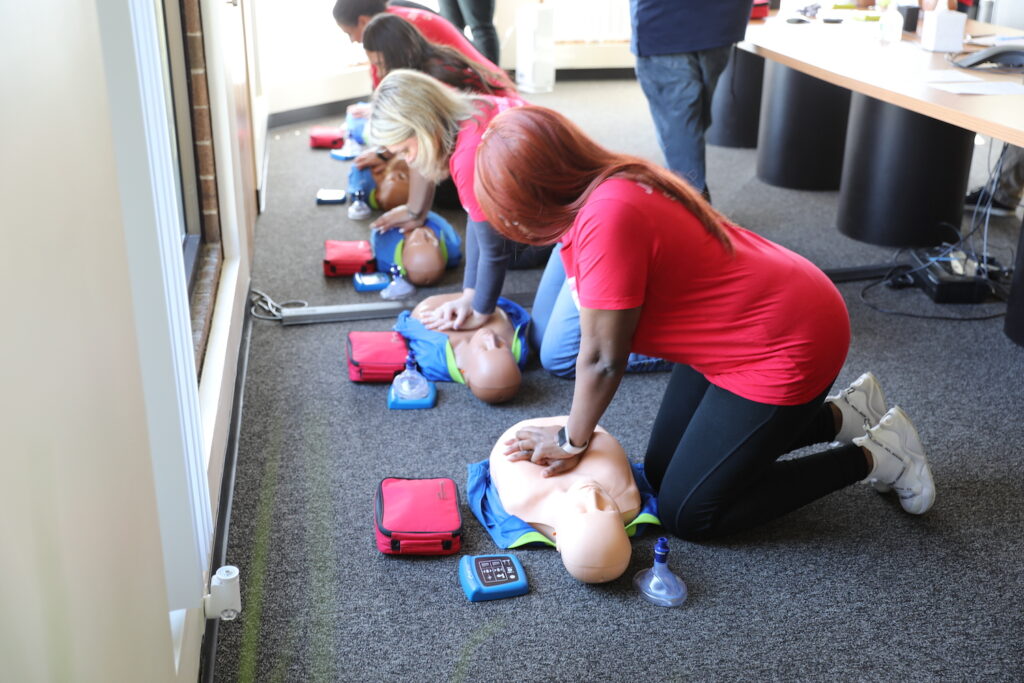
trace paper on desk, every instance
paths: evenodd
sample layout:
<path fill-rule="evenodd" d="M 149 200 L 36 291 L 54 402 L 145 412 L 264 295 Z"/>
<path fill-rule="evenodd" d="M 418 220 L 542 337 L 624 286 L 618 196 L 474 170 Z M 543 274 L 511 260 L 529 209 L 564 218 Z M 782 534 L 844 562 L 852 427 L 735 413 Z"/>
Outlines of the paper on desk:
<path fill-rule="evenodd" d="M 1017 95 L 1024 94 L 1024 84 L 1006 81 L 985 81 L 979 82 L 935 83 L 928 84 L 935 88 L 956 94 L 983 95 Z"/>
<path fill-rule="evenodd" d="M 1008 36 L 984 35 L 975 37 L 968 37 L 967 43 L 970 44 L 990 47 L 995 45 L 1018 44 L 1024 44 L 1024 35 Z"/>
<path fill-rule="evenodd" d="M 981 81 L 982 79 L 976 75 L 967 72 L 962 70 L 950 69 L 933 69 L 926 72 L 924 80 L 928 83 L 964 82 L 973 81 Z"/>

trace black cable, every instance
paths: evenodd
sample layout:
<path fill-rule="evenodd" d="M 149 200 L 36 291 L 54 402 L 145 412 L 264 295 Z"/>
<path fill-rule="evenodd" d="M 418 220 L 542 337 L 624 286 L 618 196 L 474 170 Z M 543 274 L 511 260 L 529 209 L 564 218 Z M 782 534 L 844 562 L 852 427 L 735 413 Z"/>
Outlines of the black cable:
<path fill-rule="evenodd" d="M 914 287 L 913 273 L 926 269 L 933 263 L 957 248 L 957 244 L 945 244 L 943 251 L 939 255 L 933 256 L 926 262 L 916 267 L 898 261 L 905 249 L 898 250 L 893 258 L 894 262 L 893 267 L 881 278 L 864 286 L 859 293 L 860 301 L 873 310 L 884 314 L 923 319 L 957 321 L 978 321 L 992 319 L 1006 315 L 1005 310 L 999 313 L 982 316 L 963 317 L 959 316 L 945 316 L 922 314 L 883 308 L 867 299 L 867 292 L 882 284 L 887 284 L 895 288 L 907 288 Z M 989 282 L 990 292 L 994 295 L 998 295 L 997 289 Z"/>
<path fill-rule="evenodd" d="M 972 321 L 981 321 L 1006 316 L 1006 311 L 983 316 L 962 317 L 958 316 L 946 316 L 923 314 L 887 309 L 881 307 L 869 301 L 866 297 L 867 292 L 871 289 L 886 282 L 897 268 L 892 271 L 881 279 L 871 283 L 862 288 L 859 294 L 860 300 L 871 309 L 884 314 L 921 319 L 963 322 Z M 993 295 L 995 291 L 993 288 Z"/>

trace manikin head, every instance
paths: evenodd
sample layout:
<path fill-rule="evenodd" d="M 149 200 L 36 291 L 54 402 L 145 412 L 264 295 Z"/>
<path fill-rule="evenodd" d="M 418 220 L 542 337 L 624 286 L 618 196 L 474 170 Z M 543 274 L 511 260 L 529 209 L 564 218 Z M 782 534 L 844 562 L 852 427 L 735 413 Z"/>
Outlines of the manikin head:
<path fill-rule="evenodd" d="M 409 168 L 405 159 L 393 158 L 387 164 L 375 166 L 372 171 L 376 187 L 376 201 L 381 210 L 388 211 L 407 202 L 409 194 Z"/>
<path fill-rule="evenodd" d="M 490 327 L 484 326 L 476 331 L 466 340 L 453 347 L 460 370 L 470 391 L 480 400 L 492 404 L 502 403 L 511 399 L 517 392 L 521 382 L 521 372 L 510 347 L 509 342 Z"/>
<path fill-rule="evenodd" d="M 490 319 L 478 329 L 469 331 L 447 330 L 443 332 L 448 338 L 454 354 L 456 363 L 470 391 L 479 399 L 487 403 L 499 403 L 509 400 L 517 393 L 522 377 L 520 369 L 511 348 L 515 335 L 515 331 L 505 312 L 497 307 Z M 422 301 L 413 309 L 411 316 L 416 320 L 427 321 L 438 307 L 459 297 L 459 293 L 434 295 Z"/>
<path fill-rule="evenodd" d="M 599 583 L 615 580 L 625 572 L 631 559 L 631 546 L 624 525 L 633 520 L 642 509 L 642 501 L 625 451 L 616 439 L 599 427 L 592 436 L 590 446 L 574 469 L 548 478 L 542 476 L 543 466 L 525 460 L 511 461 L 504 453 L 507 441 L 514 438 L 520 429 L 530 426 L 560 426 L 566 424 L 567 416 L 526 420 L 511 427 L 497 441 L 490 457 L 490 474 L 506 511 L 518 517 L 555 542 L 566 570 L 575 578 L 586 583 Z"/>
<path fill-rule="evenodd" d="M 418 227 L 406 233 L 402 246 L 402 264 L 406 272 L 406 279 L 413 284 L 419 286 L 431 285 L 439 281 L 445 272 L 446 264 L 439 241 L 435 233 L 428 227 Z"/>
<path fill-rule="evenodd" d="M 615 580 L 627 570 L 631 556 L 631 546 L 622 521 L 620 510 L 610 496 L 595 482 L 580 481 L 572 485 L 566 493 L 566 499 L 562 513 L 555 521 L 555 541 L 564 566 L 573 577 L 584 583 L 601 583 Z"/>

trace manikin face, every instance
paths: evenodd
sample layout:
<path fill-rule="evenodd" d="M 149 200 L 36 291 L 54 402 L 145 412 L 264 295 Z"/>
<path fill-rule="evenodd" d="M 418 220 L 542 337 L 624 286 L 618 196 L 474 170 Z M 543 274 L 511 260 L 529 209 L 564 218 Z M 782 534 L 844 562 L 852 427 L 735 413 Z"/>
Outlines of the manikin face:
<path fill-rule="evenodd" d="M 373 173 L 377 187 L 376 198 L 381 209 L 386 211 L 406 203 L 409 195 L 409 168 L 407 163 L 400 159 L 393 159 L 383 167 L 379 166 L 374 169 Z"/>
<path fill-rule="evenodd" d="M 631 556 L 631 546 L 622 521 L 621 513 L 614 501 L 596 482 L 584 480 L 573 484 L 567 492 L 567 500 L 562 513 L 555 527 L 555 540 L 564 565 L 572 576 L 585 583 L 601 583 L 617 579 L 627 569 Z"/>
<path fill-rule="evenodd" d="M 461 370 L 468 386 L 474 395 L 481 400 L 488 403 L 499 403 L 511 399 L 517 391 L 521 382 L 521 373 L 509 345 L 491 329 L 481 327 L 466 343 L 466 347 L 460 350 Z"/>
<path fill-rule="evenodd" d="M 412 230 L 405 236 L 402 248 L 402 260 L 408 281 L 417 286 L 424 286 L 433 284 L 440 280 L 444 273 L 446 264 L 441 252 L 440 245 L 435 233 L 429 228 L 423 227 Z"/>

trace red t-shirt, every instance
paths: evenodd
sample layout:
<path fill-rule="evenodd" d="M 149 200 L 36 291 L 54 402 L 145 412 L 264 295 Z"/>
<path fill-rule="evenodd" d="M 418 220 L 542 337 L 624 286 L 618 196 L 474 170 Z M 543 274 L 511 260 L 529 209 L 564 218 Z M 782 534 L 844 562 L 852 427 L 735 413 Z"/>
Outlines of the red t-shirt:
<path fill-rule="evenodd" d="M 734 247 L 733 255 L 680 203 L 648 185 L 615 177 L 604 182 L 593 192 L 563 239 L 562 257 L 568 278 L 573 276 L 581 307 L 614 310 L 643 307 L 632 342 L 633 351 L 690 365 L 714 384 L 750 400 L 777 405 L 798 405 L 811 400 L 831 384 L 844 363 L 850 339 L 849 318 L 843 299 L 831 281 L 815 265 L 791 251 L 738 226 L 725 226 Z"/>
<path fill-rule="evenodd" d="M 403 18 L 413 24 L 420 32 L 428 42 L 451 47 L 468 59 L 496 72 L 500 72 L 499 68 L 481 54 L 457 28 L 439 14 L 402 6 L 388 6 L 385 11 Z M 375 66 L 371 65 L 371 77 L 374 90 L 381 81 Z"/>
<path fill-rule="evenodd" d="M 477 221 L 486 221 L 486 217 L 477 202 L 474 190 L 475 157 L 477 148 L 490 121 L 501 112 L 516 106 L 521 106 L 525 103 L 520 97 L 477 96 L 478 114 L 462 122 L 456 138 L 455 146 L 449 161 L 449 170 L 461 203 L 471 219 Z"/>

